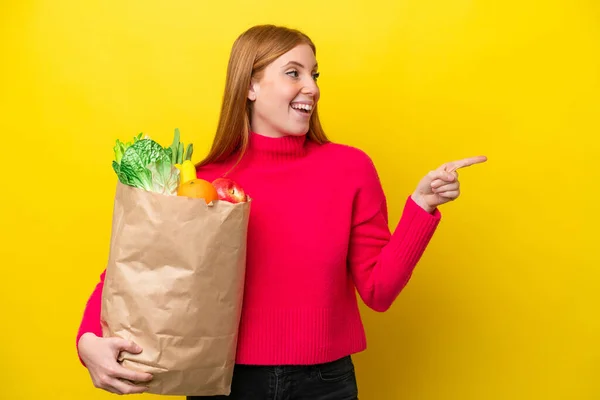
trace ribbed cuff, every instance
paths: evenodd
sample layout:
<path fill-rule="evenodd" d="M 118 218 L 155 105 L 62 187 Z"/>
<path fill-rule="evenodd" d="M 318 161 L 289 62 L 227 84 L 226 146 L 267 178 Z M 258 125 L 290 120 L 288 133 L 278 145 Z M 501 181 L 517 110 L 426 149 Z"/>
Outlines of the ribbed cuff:
<path fill-rule="evenodd" d="M 409 196 L 406 201 L 402 215 L 390 242 L 392 249 L 393 257 L 401 261 L 403 265 L 413 265 L 417 263 L 430 241 L 441 219 L 441 212 L 436 208 L 432 214 L 429 213 L 422 208 Z"/>

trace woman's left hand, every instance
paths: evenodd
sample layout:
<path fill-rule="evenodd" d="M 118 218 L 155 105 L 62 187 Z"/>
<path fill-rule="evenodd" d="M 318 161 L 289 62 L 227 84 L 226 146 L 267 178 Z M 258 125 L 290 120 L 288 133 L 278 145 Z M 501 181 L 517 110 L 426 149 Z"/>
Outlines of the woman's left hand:
<path fill-rule="evenodd" d="M 412 195 L 412 199 L 427 212 L 431 213 L 439 206 L 443 204 L 456 199 L 460 194 L 460 185 L 457 170 L 472 165 L 485 162 L 488 158 L 484 156 L 476 156 L 443 164 L 435 170 L 429 172 L 419 183 L 416 189 Z"/>

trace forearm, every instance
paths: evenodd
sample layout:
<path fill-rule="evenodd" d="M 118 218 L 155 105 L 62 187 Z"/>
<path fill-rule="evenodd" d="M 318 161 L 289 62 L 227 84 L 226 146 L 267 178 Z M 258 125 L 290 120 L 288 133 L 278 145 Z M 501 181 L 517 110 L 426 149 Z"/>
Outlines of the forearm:
<path fill-rule="evenodd" d="M 440 219 L 440 214 L 438 210 L 434 210 L 430 213 L 423 209 L 409 197 L 405 205 L 404 211 L 396 228 L 391 236 L 386 237 L 380 222 L 373 221 L 371 228 L 373 232 L 363 232 L 360 238 L 361 244 L 355 246 L 364 254 L 354 254 L 353 272 L 356 286 L 365 304 L 376 311 L 384 311 L 388 309 L 408 282 L 414 269 L 428 245 L 436 229 Z"/>

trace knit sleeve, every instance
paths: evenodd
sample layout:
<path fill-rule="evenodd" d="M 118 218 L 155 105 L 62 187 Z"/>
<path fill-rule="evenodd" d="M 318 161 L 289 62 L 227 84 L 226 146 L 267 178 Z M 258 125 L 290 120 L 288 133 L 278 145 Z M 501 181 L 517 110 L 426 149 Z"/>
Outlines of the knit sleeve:
<path fill-rule="evenodd" d="M 84 311 L 82 320 L 79 327 L 76 338 L 76 349 L 82 335 L 87 332 L 91 332 L 100 337 L 102 336 L 102 331 L 100 319 L 101 315 L 101 303 L 104 280 L 106 272 L 104 270 L 100 276 L 100 280 L 97 284 L 94 290 L 88 300 Z M 79 355 L 80 362 L 85 366 L 85 364 Z"/>
<path fill-rule="evenodd" d="M 366 157 L 361 169 L 357 172 L 359 187 L 354 197 L 352 224 L 348 258 L 349 267 L 359 294 L 367 306 L 376 311 L 387 311 L 409 280 L 416 265 L 424 252 L 442 216 L 437 208 L 431 215 L 415 203 L 410 196 L 406 199 L 401 217 L 393 233 L 389 229 L 386 199 L 377 172 L 370 158 Z"/>

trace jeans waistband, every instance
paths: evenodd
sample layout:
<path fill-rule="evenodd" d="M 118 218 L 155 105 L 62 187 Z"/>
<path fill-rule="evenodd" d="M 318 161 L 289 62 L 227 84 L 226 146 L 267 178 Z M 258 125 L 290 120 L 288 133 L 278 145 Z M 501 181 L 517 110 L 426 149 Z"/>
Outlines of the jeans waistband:
<path fill-rule="evenodd" d="M 235 367 L 247 369 L 245 368 L 258 369 L 272 373 L 279 376 L 299 371 L 317 369 L 323 366 L 338 363 L 347 362 L 348 359 L 352 359 L 350 355 L 348 355 L 336 360 L 329 362 L 317 364 L 305 365 L 278 365 L 274 366 L 260 365 L 249 365 L 245 364 L 243 365 L 239 364 Z"/>

